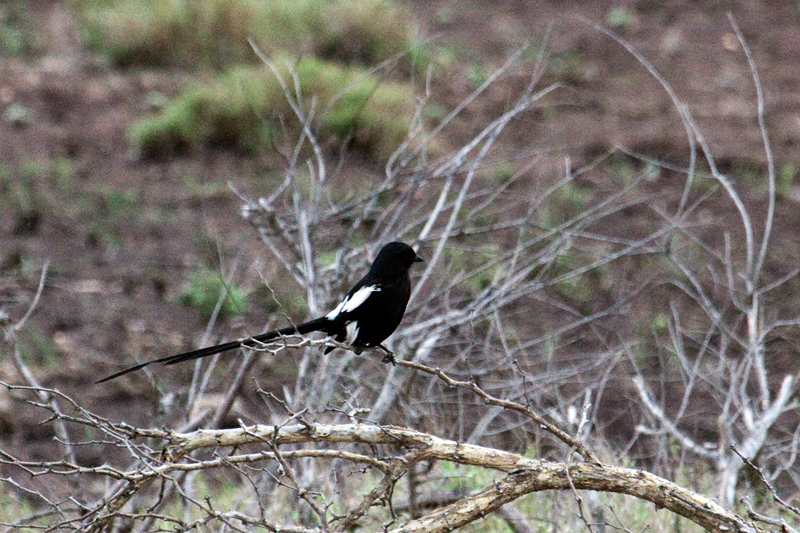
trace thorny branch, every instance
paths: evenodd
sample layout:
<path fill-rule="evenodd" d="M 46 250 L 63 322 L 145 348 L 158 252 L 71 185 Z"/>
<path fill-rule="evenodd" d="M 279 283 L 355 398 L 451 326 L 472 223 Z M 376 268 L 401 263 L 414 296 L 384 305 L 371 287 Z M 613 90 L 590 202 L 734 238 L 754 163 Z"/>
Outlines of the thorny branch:
<path fill-rule="evenodd" d="M 52 462 L 26 461 L 3 452 L 0 463 L 23 470 L 35 478 L 80 474 L 82 479 L 95 478 L 116 480 L 122 483 L 94 503 L 80 507 L 86 510 L 80 519 L 64 517 L 58 527 L 86 531 L 100 531 L 107 527 L 111 520 L 153 520 L 190 526 L 216 521 L 238 530 L 236 524 L 257 525 L 275 530 L 285 526 L 242 511 L 220 511 L 187 495 L 178 487 L 177 493 L 205 517 L 189 520 L 173 518 L 164 510 L 139 514 L 130 512 L 129 502 L 158 480 L 172 484 L 172 473 L 224 470 L 235 465 L 257 472 L 265 462 L 277 463 L 301 498 L 306 499 L 319 520 L 318 525 L 300 529 L 287 525 L 293 531 L 309 531 L 319 527 L 323 531 L 347 531 L 374 507 L 390 505 L 394 484 L 416 463 L 438 460 L 494 470 L 506 476 L 480 492 L 467 496 L 417 519 L 401 524 L 391 531 L 436 531 L 458 527 L 496 510 L 501 506 L 525 494 L 545 490 L 593 490 L 617 492 L 653 502 L 707 528 L 725 528 L 729 531 L 759 531 L 711 500 L 644 471 L 603 465 L 590 450 L 583 451 L 595 461 L 583 463 L 558 463 L 529 458 L 502 450 L 444 439 L 411 429 L 360 423 L 333 425 L 307 422 L 293 424 L 244 426 L 231 429 L 204 430 L 182 433 L 167 430 L 139 429 L 123 424 L 114 424 L 86 410 L 56 390 L 46 390 L 50 394 L 63 398 L 78 413 L 55 415 L 65 423 L 78 423 L 98 430 L 118 446 L 125 446 L 141 460 L 138 466 L 125 470 L 107 465 L 85 467 L 65 460 Z M 374 468 L 383 474 L 372 489 L 342 518 L 332 517 L 328 508 L 320 506 L 301 483 L 289 462 L 304 459 L 332 459 Z M 531 410 L 492 398 L 479 388 L 455 381 L 440 370 L 416 364 L 407 368 L 434 375 L 449 385 L 468 388 L 490 403 L 531 415 Z M 78 513 L 73 503 L 48 501 L 56 514 Z M 13 390 L 32 393 L 42 392 L 34 388 L 6 385 Z M 359 446 L 364 451 L 359 452 L 333 448 L 337 445 Z M 388 458 L 376 458 L 376 445 L 390 453 Z M 261 449 L 237 454 L 232 451 L 254 446 Z M 307 444 L 314 444 L 312 449 L 296 448 Z"/>

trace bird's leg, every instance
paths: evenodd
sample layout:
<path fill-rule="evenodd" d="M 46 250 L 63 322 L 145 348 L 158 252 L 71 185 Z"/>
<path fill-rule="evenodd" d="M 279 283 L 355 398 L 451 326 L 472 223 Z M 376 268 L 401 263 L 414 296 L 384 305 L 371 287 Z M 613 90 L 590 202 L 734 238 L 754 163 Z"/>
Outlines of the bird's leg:
<path fill-rule="evenodd" d="M 394 366 L 396 366 L 396 360 L 394 355 L 392 351 L 388 350 L 387 348 L 380 344 L 379 343 L 376 347 L 380 349 L 384 352 L 384 356 L 381 363 L 387 364 L 391 363 Z"/>

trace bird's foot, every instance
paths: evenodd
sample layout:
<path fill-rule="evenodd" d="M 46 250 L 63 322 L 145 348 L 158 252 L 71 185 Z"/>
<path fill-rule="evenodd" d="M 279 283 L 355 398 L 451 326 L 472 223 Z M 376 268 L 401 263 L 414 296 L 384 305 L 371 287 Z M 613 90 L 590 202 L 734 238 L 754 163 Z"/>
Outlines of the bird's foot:
<path fill-rule="evenodd" d="M 381 363 L 387 364 L 391 363 L 394 366 L 396 366 L 396 359 L 393 353 L 382 345 L 379 344 L 377 347 L 381 349 L 385 353 Z"/>

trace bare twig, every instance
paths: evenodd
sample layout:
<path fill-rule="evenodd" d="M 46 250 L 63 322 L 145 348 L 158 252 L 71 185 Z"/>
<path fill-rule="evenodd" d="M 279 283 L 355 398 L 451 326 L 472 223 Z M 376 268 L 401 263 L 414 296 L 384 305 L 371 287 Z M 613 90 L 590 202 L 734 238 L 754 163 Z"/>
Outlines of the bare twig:
<path fill-rule="evenodd" d="M 575 450 L 587 461 L 600 464 L 599 459 L 585 444 L 573 437 L 526 406 L 507 400 L 497 398 L 485 392 L 472 381 L 459 381 L 451 378 L 439 369 L 432 368 L 422 364 L 411 361 L 397 361 L 398 365 L 403 366 L 435 376 L 441 380 L 449 386 L 468 389 L 477 395 L 487 404 L 494 405 L 520 413 L 529 418 L 539 426 L 552 434 Z"/>

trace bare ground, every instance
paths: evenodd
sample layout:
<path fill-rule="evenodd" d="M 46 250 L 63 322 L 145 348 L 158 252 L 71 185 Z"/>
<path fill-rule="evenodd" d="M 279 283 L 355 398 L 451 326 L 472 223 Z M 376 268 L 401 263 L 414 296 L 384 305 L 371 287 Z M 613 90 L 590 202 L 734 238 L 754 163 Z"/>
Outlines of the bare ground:
<path fill-rule="evenodd" d="M 197 263 L 206 262 L 230 269 L 240 254 L 242 266 L 256 264 L 267 279 L 280 287 L 281 273 L 238 213 L 239 201 L 225 183 L 256 197 L 270 190 L 269 172 L 281 168 L 269 157 L 249 159 L 214 150 L 164 162 L 136 161 L 124 133 L 135 120 L 152 112 L 146 96 L 156 89 L 167 96 L 176 94 L 183 82 L 179 74 L 110 68 L 83 48 L 67 2 L 31 1 L 30 10 L 43 38 L 36 53 L 29 57 L 0 55 L 0 110 L 18 104 L 29 111 L 29 121 L 0 121 L 0 162 L 14 173 L 10 185 L 0 184 L 0 194 L 8 200 L 29 188 L 32 208 L 0 210 L 0 307 L 14 322 L 22 317 L 35 293 L 42 264 L 50 262 L 47 284 L 37 310 L 21 337 L 26 359 L 42 384 L 63 389 L 97 412 L 135 424 L 150 419 L 156 396 L 144 377 L 94 386 L 93 379 L 117 369 L 121 363 L 165 355 L 197 345 L 206 320 L 175 300 Z M 618 143 L 636 151 L 680 164 L 688 158 L 686 135 L 665 90 L 620 46 L 575 16 L 604 23 L 615 2 L 449 1 L 416 2 L 415 8 L 429 35 L 461 52 L 463 70 L 494 68 L 526 40 L 538 46 L 546 33 L 552 67 L 546 79 L 568 85 L 556 98 L 557 121 L 538 114 L 514 125 L 514 141 L 523 147 L 567 150 L 578 164 Z M 655 2 L 643 0 L 626 4 L 635 8 L 636 18 L 620 30 L 657 68 L 691 107 L 723 169 L 763 168 L 765 157 L 757 126 L 754 84 L 726 15 L 730 8 L 754 52 L 765 91 L 767 125 L 778 164 L 792 162 L 799 168 L 800 120 L 800 12 L 792 2 Z M 30 458 L 46 458 L 52 436 L 48 426 L 39 426 L 40 416 L 4 392 L 0 394 L 0 440 L 4 449 L 24 449 Z M 241 320 L 222 325 L 227 336 L 260 331 L 269 313 L 253 306 Z M 800 227 L 797 187 L 779 204 L 779 225 Z M 782 231 L 776 246 L 784 265 L 795 264 L 800 251 L 790 232 Z M 483 112 L 502 108 L 518 88 L 513 79 L 494 91 Z M 447 86 L 437 89 L 444 100 L 459 101 L 471 88 L 455 74 Z M 0 378 L 20 382 L 7 350 L 0 361 Z M 184 382 L 192 369 L 168 370 L 175 383 Z M 58 162 L 71 166 L 71 177 L 58 182 Z M 84 447 L 81 460 L 89 464 L 103 460 Z M 253 286 L 261 281 L 256 274 L 247 274 Z M 25 179 L 21 167 L 36 177 Z"/>

